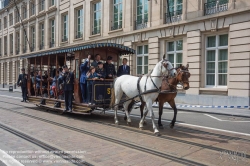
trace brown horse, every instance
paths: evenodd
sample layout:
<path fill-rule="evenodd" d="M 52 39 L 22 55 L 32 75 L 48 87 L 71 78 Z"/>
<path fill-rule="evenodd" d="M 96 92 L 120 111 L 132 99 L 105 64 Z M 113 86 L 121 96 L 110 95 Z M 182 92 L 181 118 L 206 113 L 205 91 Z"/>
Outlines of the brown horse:
<path fill-rule="evenodd" d="M 163 129 L 163 126 L 161 122 L 161 118 L 163 111 L 163 106 L 165 102 L 168 102 L 171 107 L 173 108 L 174 112 L 174 116 L 170 124 L 170 127 L 173 128 L 175 124 L 176 120 L 177 113 L 177 109 L 175 104 L 175 100 L 174 100 L 177 94 L 177 84 L 180 83 L 183 87 L 184 90 L 188 90 L 189 88 L 189 78 L 191 75 L 188 70 L 189 65 L 188 64 L 185 66 L 180 65 L 176 70 L 177 70 L 177 76 L 173 78 L 164 78 L 161 85 L 161 94 L 160 92 L 156 101 L 159 102 L 159 115 L 158 124 L 159 128 Z M 147 110 L 144 114 L 144 117 L 143 114 L 143 110 L 145 106 L 145 102 L 142 102 L 142 103 L 140 107 L 141 114 L 141 118 L 144 118 L 144 121 L 147 113 Z M 128 110 L 132 110 L 132 107 L 135 102 L 133 100 L 130 105 L 130 106 L 131 109 Z M 126 116 L 123 118 L 126 119 Z"/>

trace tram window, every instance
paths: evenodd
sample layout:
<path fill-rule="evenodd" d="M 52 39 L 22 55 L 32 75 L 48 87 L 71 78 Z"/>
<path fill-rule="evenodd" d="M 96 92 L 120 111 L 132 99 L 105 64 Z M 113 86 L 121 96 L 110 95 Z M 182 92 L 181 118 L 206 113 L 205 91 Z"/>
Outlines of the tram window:
<path fill-rule="evenodd" d="M 76 71 L 75 74 L 75 78 L 77 78 L 78 80 L 79 76 L 79 60 L 77 58 L 75 61 L 75 67 Z"/>

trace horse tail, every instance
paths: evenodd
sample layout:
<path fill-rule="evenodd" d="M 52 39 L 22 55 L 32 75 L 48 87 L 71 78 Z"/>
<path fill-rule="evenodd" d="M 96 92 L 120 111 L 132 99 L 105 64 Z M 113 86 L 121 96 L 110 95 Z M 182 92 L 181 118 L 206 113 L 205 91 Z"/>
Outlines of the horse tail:
<path fill-rule="evenodd" d="M 113 85 L 111 89 L 111 97 L 110 104 L 110 108 L 113 108 L 113 106 L 115 103 L 115 91 L 114 93 L 115 82 L 117 78 L 115 78 L 113 82 Z"/>
<path fill-rule="evenodd" d="M 113 108 L 113 106 L 115 102 L 115 95 L 114 88 L 112 88 L 111 91 L 111 95 L 110 108 Z"/>

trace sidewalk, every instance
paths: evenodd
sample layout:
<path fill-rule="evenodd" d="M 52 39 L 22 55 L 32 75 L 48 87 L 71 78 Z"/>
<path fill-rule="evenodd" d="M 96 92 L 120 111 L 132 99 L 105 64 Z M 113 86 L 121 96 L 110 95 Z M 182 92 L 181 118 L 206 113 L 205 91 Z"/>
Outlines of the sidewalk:
<path fill-rule="evenodd" d="M 0 91 L 9 91 L 9 88 L 0 88 Z M 13 89 L 13 92 L 20 92 L 21 94 L 21 89 Z"/>
<path fill-rule="evenodd" d="M 226 106 L 214 106 L 196 105 L 190 105 L 186 104 L 176 103 L 176 104 L 178 111 L 192 112 L 203 113 L 215 114 L 222 115 L 228 115 L 242 117 L 249 117 L 250 119 L 250 111 L 249 107 L 247 106 L 248 108 L 244 108 L 244 106 L 241 106 L 241 109 L 239 105 L 237 109 L 237 106 L 227 106 L 227 108 L 223 108 Z M 20 97 L 19 93 L 8 92 L 9 89 L 7 88 L 0 88 L 0 93 L 0 97 L 6 96 L 15 97 Z M 167 109 L 172 110 L 172 109 L 167 102 L 164 105 L 164 109 Z M 21 92 L 21 89 L 14 89 L 14 92 Z M 154 108 L 158 108 L 158 104 L 154 103 L 153 106 Z M 4 93 L 5 94 L 1 93 L 2 90 Z M 141 104 L 139 103 L 135 104 L 137 105 Z"/>

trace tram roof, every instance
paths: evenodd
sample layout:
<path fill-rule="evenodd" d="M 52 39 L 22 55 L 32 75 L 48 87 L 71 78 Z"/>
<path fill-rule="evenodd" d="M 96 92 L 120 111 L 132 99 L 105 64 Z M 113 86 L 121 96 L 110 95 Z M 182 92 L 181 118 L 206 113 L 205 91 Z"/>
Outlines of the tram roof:
<path fill-rule="evenodd" d="M 78 46 L 74 46 L 71 48 L 67 48 L 57 49 L 49 51 L 39 52 L 22 56 L 20 57 L 21 59 L 28 58 L 38 57 L 43 56 L 55 54 L 64 53 L 72 52 L 82 50 L 92 49 L 97 48 L 103 48 L 107 47 L 116 49 L 117 50 L 118 50 L 120 55 L 131 54 L 135 54 L 135 50 L 123 45 L 114 43 L 97 43 L 93 44 L 90 44 Z"/>

